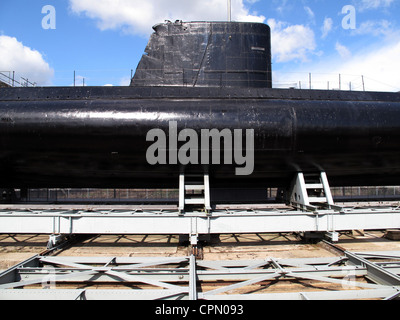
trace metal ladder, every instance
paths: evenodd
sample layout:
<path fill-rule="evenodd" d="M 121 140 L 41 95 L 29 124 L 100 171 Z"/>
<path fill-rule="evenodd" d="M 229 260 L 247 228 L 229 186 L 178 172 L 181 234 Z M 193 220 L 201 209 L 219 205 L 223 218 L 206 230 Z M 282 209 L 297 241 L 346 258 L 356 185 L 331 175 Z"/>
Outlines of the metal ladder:
<path fill-rule="evenodd" d="M 327 176 L 325 172 L 315 173 L 309 173 L 305 174 L 299 171 L 292 183 L 289 202 L 293 206 L 299 209 L 309 211 L 316 211 L 320 207 L 331 209 L 336 209 L 331 192 Z"/>
<path fill-rule="evenodd" d="M 190 175 L 180 174 L 179 179 L 179 212 L 182 213 L 184 212 L 187 205 L 199 205 L 203 207 L 206 213 L 211 212 L 210 197 L 210 189 L 209 176 L 208 174 L 198 175 Z M 201 194 L 186 193 L 189 191 L 201 191 Z"/>
<path fill-rule="evenodd" d="M 318 218 L 319 212 L 317 212 L 321 209 L 329 216 L 328 220 L 330 226 L 328 231 L 323 233 L 323 236 L 336 243 L 339 239 L 339 233 L 335 231 L 334 216 L 333 212 L 337 211 L 342 212 L 343 208 L 335 205 L 333 199 L 326 173 L 325 172 L 313 173 L 309 173 L 305 174 L 299 171 L 292 183 L 290 192 L 289 193 L 289 204 L 295 208 L 305 211 L 312 211 Z M 310 233 L 304 232 L 305 237 L 321 237 L 321 233 Z"/>

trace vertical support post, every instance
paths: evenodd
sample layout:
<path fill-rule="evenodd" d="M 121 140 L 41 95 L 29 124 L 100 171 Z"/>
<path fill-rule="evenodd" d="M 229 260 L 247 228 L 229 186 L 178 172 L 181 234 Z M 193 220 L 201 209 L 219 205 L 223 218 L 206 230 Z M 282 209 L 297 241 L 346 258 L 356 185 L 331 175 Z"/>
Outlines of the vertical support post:
<path fill-rule="evenodd" d="M 210 189 L 209 176 L 210 175 L 206 174 L 204 176 L 204 186 L 205 208 L 206 212 L 207 212 L 211 210 L 210 197 Z"/>
<path fill-rule="evenodd" d="M 231 12 L 232 14 L 231 7 L 231 0 L 228 0 L 227 8 L 228 14 L 228 22 L 231 22 L 232 20 Z"/>
<path fill-rule="evenodd" d="M 184 210 L 185 204 L 185 178 L 184 174 L 180 174 L 179 179 L 179 211 L 181 214 Z"/>
<path fill-rule="evenodd" d="M 197 217 L 191 217 L 190 220 L 190 236 L 189 234 L 190 240 L 190 244 L 193 246 L 197 246 L 198 242 L 198 236 L 197 221 L 198 223 Z"/>
<path fill-rule="evenodd" d="M 196 264 L 196 260 L 194 255 L 191 255 L 189 259 L 189 300 L 197 300 L 197 283 Z"/>
<path fill-rule="evenodd" d="M 363 91 L 365 91 L 365 86 L 364 77 L 362 74 L 361 78 L 362 76 L 362 81 Z"/>

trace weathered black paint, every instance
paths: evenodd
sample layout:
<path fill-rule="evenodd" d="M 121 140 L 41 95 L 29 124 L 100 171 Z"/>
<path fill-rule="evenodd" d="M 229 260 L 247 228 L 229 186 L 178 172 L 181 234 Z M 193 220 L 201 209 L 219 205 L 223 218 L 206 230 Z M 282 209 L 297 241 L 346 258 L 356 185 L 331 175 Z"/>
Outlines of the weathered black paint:
<path fill-rule="evenodd" d="M 271 49 L 270 30 L 269 26 L 260 23 L 218 22 L 187 22 L 177 21 L 173 23 L 165 23 L 154 26 L 155 31 L 151 37 L 131 83 L 132 86 L 179 86 L 202 87 L 220 87 L 224 86 L 235 87 L 272 87 L 271 68 Z"/>

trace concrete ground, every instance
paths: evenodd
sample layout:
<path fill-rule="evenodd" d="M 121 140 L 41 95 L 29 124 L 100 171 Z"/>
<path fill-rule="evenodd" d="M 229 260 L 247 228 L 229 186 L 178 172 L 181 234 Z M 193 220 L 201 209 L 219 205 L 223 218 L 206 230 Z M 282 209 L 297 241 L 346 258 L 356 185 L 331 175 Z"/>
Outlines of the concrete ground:
<path fill-rule="evenodd" d="M 204 260 L 247 260 L 273 258 L 279 259 L 298 258 L 317 258 L 339 256 L 338 252 L 321 243 L 313 244 L 305 243 L 293 234 L 228 234 L 220 236 L 220 242 L 211 245 L 205 246 L 203 250 Z M 129 235 L 104 235 L 91 237 L 68 248 L 57 252 L 57 256 L 118 257 L 178 257 L 187 256 L 191 253 L 188 247 L 180 245 L 178 236 L 153 235 L 149 236 Z M 46 250 L 48 235 L 0 235 L 0 270 L 4 270 L 10 267 Z M 267 283 L 256 283 L 228 292 L 237 294 L 260 293 L 304 292 L 334 290 L 344 290 L 339 284 L 306 280 L 300 281 L 292 280 Z M 400 251 L 400 242 L 387 239 L 384 231 L 342 233 L 338 245 L 343 249 L 354 252 L 371 251 Z M 215 289 L 226 284 L 218 282 L 203 282 L 198 284 L 198 290 L 204 292 Z M 91 284 L 89 288 L 110 289 L 129 289 L 129 287 L 114 284 L 104 285 Z M 64 286 L 66 288 L 74 288 L 72 284 Z"/>
<path fill-rule="evenodd" d="M 254 234 L 236 235 L 229 234 L 220 236 L 220 243 L 205 246 L 203 250 L 204 260 L 240 260 L 263 259 L 270 257 L 279 258 L 309 258 L 335 256 L 335 253 L 318 244 L 308 244 L 301 241 L 293 234 Z M 92 237 L 65 250 L 58 252 L 58 256 L 108 256 L 131 257 L 147 257 L 156 256 L 165 257 L 186 256 L 190 254 L 189 247 L 179 245 L 179 236 L 151 235 L 147 236 L 131 235 L 103 235 Z M 0 270 L 4 270 L 45 250 L 48 239 L 48 235 L 0 235 Z M 371 251 L 400 251 L 400 241 L 395 241 L 385 238 L 385 231 L 372 231 L 371 232 L 359 233 L 355 232 L 341 235 L 338 245 L 346 250 L 354 252 Z"/>

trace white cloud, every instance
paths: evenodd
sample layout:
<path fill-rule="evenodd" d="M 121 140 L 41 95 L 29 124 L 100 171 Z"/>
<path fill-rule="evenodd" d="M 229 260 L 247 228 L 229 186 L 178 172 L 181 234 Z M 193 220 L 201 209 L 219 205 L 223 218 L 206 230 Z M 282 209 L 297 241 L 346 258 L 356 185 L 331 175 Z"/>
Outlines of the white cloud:
<path fill-rule="evenodd" d="M 344 65 L 337 69 L 344 73 L 356 75 L 364 75 L 366 78 L 366 90 L 389 91 L 400 91 L 400 79 L 397 72 L 400 70 L 400 62 L 398 58 L 400 55 L 400 41 L 398 41 L 378 48 L 371 48 L 367 53 L 355 55 L 355 53 Z"/>
<path fill-rule="evenodd" d="M 145 35 L 146 36 L 152 32 L 151 27 L 166 20 L 203 21 L 227 21 L 227 0 L 196 0 L 192 1 L 182 0 L 171 0 L 167 1 L 163 0 L 99 0 L 69 0 L 71 11 L 77 14 L 82 14 L 97 21 L 97 25 L 101 30 L 112 29 L 120 29 L 128 33 Z M 242 0 L 232 0 L 232 19 L 236 21 L 264 22 L 265 17 L 249 12 Z"/>
<path fill-rule="evenodd" d="M 124 76 L 126 77 L 122 77 L 119 81 L 118 85 L 121 86 L 129 86 L 131 81 L 131 79 L 132 78 L 128 77 Z"/>
<path fill-rule="evenodd" d="M 360 10 L 373 9 L 383 8 L 387 8 L 395 1 L 393 0 L 361 0 L 360 6 Z"/>
<path fill-rule="evenodd" d="M 351 57 L 351 53 L 349 49 L 345 46 L 341 44 L 338 42 L 336 42 L 335 49 L 343 59 L 347 59 Z"/>
<path fill-rule="evenodd" d="M 273 0 L 274 4 L 276 8 L 276 11 L 280 14 L 282 14 L 293 4 L 289 3 L 289 0 Z"/>
<path fill-rule="evenodd" d="M 390 21 L 386 20 L 382 19 L 384 20 L 377 21 L 369 20 L 364 22 L 354 30 L 352 32 L 353 35 L 362 35 L 383 36 L 390 36 L 390 37 L 395 33 L 397 32 Z"/>
<path fill-rule="evenodd" d="M 326 58 L 321 62 L 298 68 L 287 74 L 276 72 L 278 81 L 282 83 L 293 83 L 298 86 L 300 80 L 303 88 L 308 88 L 308 82 L 309 72 L 312 72 L 312 89 L 327 89 L 328 83 L 330 89 L 339 89 L 339 75 L 341 75 L 341 90 L 349 90 L 351 82 L 351 90 L 363 90 L 362 76 L 364 76 L 365 91 L 385 91 L 396 92 L 400 91 L 400 78 L 397 71 L 400 70 L 400 61 L 398 58 L 400 55 L 400 41 L 395 41 L 387 45 L 372 46 L 359 52 L 354 53 L 346 59 L 334 57 Z"/>
<path fill-rule="evenodd" d="M 310 20 L 311 18 L 311 20 L 315 18 L 315 14 L 310 7 L 306 6 L 304 6 L 304 10 L 305 10 L 309 18 Z"/>
<path fill-rule="evenodd" d="M 5 71 L 15 71 L 16 73 L 15 79 L 19 81 L 21 77 L 27 78 L 31 83 L 35 82 L 39 85 L 49 85 L 54 74 L 54 71 L 44 59 L 41 53 L 26 46 L 25 46 L 15 38 L 4 35 L 0 35 L 0 70 Z"/>
<path fill-rule="evenodd" d="M 316 48 L 315 35 L 311 28 L 303 25 L 289 25 L 285 22 L 277 21 L 274 19 L 269 19 L 267 22 L 271 29 L 271 37 L 272 53 L 273 59 L 277 62 L 287 62 L 293 60 L 307 61 L 309 54 L 313 53 Z"/>
<path fill-rule="evenodd" d="M 332 29 L 333 25 L 333 20 L 331 18 L 327 18 L 327 16 L 324 20 L 323 27 L 321 28 L 322 32 L 322 38 L 325 38 L 329 33 Z"/>

